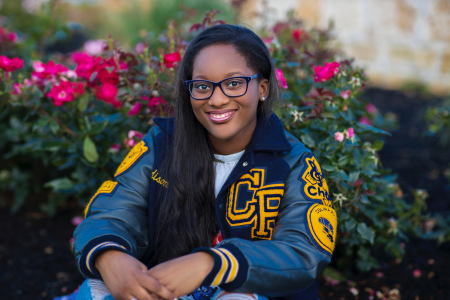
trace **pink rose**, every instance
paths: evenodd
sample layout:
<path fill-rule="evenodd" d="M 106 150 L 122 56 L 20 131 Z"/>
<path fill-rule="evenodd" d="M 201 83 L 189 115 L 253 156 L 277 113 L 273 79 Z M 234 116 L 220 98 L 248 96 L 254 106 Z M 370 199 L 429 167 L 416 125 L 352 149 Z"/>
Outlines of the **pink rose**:
<path fill-rule="evenodd" d="M 148 100 L 148 107 L 153 108 L 154 108 L 160 105 L 160 104 L 164 104 L 166 103 L 164 99 L 160 96 L 156 97 L 152 97 L 152 98 Z"/>
<path fill-rule="evenodd" d="M 298 43 L 302 41 L 301 40 L 302 30 L 298 28 L 299 29 L 295 29 L 292 33 L 292 36 L 294 40 Z"/>
<path fill-rule="evenodd" d="M 286 80 L 284 77 L 283 73 L 281 69 L 276 69 L 275 71 L 279 86 L 285 89 L 289 88 L 288 87 Z"/>
<path fill-rule="evenodd" d="M 347 133 L 348 131 L 348 137 L 350 138 L 354 137 L 354 129 L 352 128 L 348 128 Z"/>
<path fill-rule="evenodd" d="M 104 40 L 98 39 L 100 40 L 89 40 L 85 42 L 84 47 L 84 51 L 89 54 L 92 55 L 101 55 L 103 52 L 106 43 Z"/>
<path fill-rule="evenodd" d="M 72 55 L 72 59 L 74 60 L 77 65 L 75 71 L 77 75 L 87 80 L 90 80 L 92 75 L 100 64 L 102 60 L 102 58 L 101 57 L 89 56 L 88 54 L 84 53 L 77 52 Z"/>
<path fill-rule="evenodd" d="M 11 92 L 11 94 L 16 94 L 20 95 L 22 93 L 21 89 L 25 86 L 22 84 L 18 83 L 14 83 L 13 86 L 14 91 Z"/>
<path fill-rule="evenodd" d="M 113 144 L 109 149 L 110 152 L 113 153 L 118 153 L 120 149 L 120 145 L 118 144 Z"/>
<path fill-rule="evenodd" d="M 137 54 L 142 54 L 144 53 L 145 47 L 146 46 L 145 43 L 141 42 L 140 42 L 136 44 L 135 49 L 135 50 Z"/>
<path fill-rule="evenodd" d="M 140 131 L 130 130 L 128 133 L 128 138 L 130 139 L 134 138 L 139 140 L 143 138 L 143 133 L 139 132 Z"/>
<path fill-rule="evenodd" d="M 342 142 L 344 139 L 344 134 L 341 132 L 337 131 L 336 133 L 335 131 L 335 140 L 340 141 L 338 142 Z"/>
<path fill-rule="evenodd" d="M 113 85 L 118 85 L 119 81 L 119 76 L 114 68 L 111 72 L 106 69 L 103 69 L 98 72 L 97 78 L 99 78 L 100 82 L 103 83 L 109 83 Z"/>
<path fill-rule="evenodd" d="M 84 220 L 84 218 L 80 216 L 77 216 L 73 217 L 71 221 L 72 225 L 77 226 Z"/>
<path fill-rule="evenodd" d="M 344 99 L 348 99 L 350 95 L 350 90 L 345 90 L 347 91 L 341 91 L 340 96 Z"/>
<path fill-rule="evenodd" d="M 377 112 L 377 108 L 372 103 L 368 103 L 366 106 L 366 111 L 371 114 L 375 114 Z"/>
<path fill-rule="evenodd" d="M 60 106 L 64 103 L 67 102 L 71 102 L 74 98 L 74 90 L 71 83 L 67 81 L 61 81 L 59 84 L 53 85 L 52 89 L 45 95 L 50 98 L 51 98 L 54 103 L 56 106 Z"/>
<path fill-rule="evenodd" d="M 118 92 L 118 88 L 114 85 L 109 83 L 104 83 L 97 91 L 97 98 L 106 102 L 108 102 L 112 103 L 116 98 Z"/>
<path fill-rule="evenodd" d="M 130 117 L 138 114 L 140 111 L 142 104 L 140 102 L 136 102 L 128 112 L 127 116 L 128 115 Z"/>
<path fill-rule="evenodd" d="M 329 63 L 325 63 L 325 66 L 316 66 L 313 68 L 315 72 L 314 77 L 314 81 L 317 82 L 323 82 L 328 80 L 336 74 L 340 65 L 338 62 L 332 62 L 331 64 Z"/>
<path fill-rule="evenodd" d="M 164 64 L 166 68 L 172 68 L 177 65 L 180 60 L 181 62 L 181 57 L 180 53 L 176 52 L 175 53 L 165 54 L 163 64 Z"/>
<path fill-rule="evenodd" d="M 5 56 L 1 55 L 0 56 L 0 68 L 5 70 L 7 72 L 12 72 L 23 67 L 23 60 L 17 57 L 15 57 L 11 59 Z"/>
<path fill-rule="evenodd" d="M 368 125 L 372 125 L 371 121 L 366 117 L 364 116 L 362 116 L 359 121 L 359 123 Z"/>

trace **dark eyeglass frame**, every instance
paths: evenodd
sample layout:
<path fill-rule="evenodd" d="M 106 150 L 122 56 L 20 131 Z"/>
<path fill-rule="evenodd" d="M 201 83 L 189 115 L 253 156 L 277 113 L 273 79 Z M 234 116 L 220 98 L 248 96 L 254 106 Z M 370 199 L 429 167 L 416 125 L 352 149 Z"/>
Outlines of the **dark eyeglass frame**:
<path fill-rule="evenodd" d="M 248 89 L 248 85 L 251 80 L 259 77 L 263 75 L 259 73 L 251 76 L 237 76 L 226 78 L 218 82 L 215 82 L 207 80 L 200 79 L 198 80 L 188 80 L 184 82 L 184 84 L 188 90 L 191 97 L 196 100 L 205 100 L 211 98 L 217 86 L 220 88 L 224 95 L 228 97 L 240 97 L 246 94 L 246 93 Z M 231 79 L 235 79 L 236 78 L 245 79 L 246 81 L 246 88 L 244 93 L 240 95 L 232 96 L 228 95 L 223 89 L 221 85 L 222 83 L 223 82 Z M 193 96 L 191 90 L 190 85 L 196 82 L 207 82 L 212 84 L 212 90 L 211 94 L 207 97 L 203 98 L 197 98 Z"/>

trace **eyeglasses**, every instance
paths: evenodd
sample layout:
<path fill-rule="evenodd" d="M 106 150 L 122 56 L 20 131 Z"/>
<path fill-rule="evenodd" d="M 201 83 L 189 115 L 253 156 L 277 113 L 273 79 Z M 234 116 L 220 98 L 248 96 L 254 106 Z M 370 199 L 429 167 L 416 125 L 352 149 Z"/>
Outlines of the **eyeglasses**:
<path fill-rule="evenodd" d="M 216 86 L 219 86 L 222 91 L 226 96 L 231 97 L 239 97 L 245 95 L 247 91 L 249 82 L 253 79 L 257 78 L 261 76 L 261 74 L 256 74 L 252 76 L 239 76 L 227 78 L 221 81 L 217 82 L 210 81 L 206 80 L 189 80 L 184 82 L 184 85 L 187 87 L 192 98 L 196 100 L 202 100 L 209 99 L 213 94 Z"/>

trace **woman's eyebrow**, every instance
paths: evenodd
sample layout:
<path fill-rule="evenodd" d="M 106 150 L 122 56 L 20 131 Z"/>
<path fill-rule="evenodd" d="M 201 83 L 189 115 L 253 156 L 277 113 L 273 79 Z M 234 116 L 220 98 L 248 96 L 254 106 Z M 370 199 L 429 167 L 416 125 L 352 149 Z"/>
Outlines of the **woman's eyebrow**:
<path fill-rule="evenodd" d="M 223 79 L 224 79 L 235 76 L 248 76 L 239 71 L 237 71 L 233 72 L 227 73 Z M 192 78 L 195 79 L 202 79 L 209 80 L 207 76 L 200 74 Z"/>

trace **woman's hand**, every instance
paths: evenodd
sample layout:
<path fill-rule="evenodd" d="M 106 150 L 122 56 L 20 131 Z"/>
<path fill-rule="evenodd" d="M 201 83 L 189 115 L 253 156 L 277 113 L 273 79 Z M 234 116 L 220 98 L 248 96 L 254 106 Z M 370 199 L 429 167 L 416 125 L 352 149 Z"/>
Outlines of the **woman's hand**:
<path fill-rule="evenodd" d="M 214 265 L 214 260 L 213 256 L 205 252 L 199 252 L 183 256 L 160 264 L 147 271 L 150 275 L 173 292 L 176 297 L 179 297 L 187 294 L 199 287 L 206 277 L 211 271 Z"/>
<path fill-rule="evenodd" d="M 149 274 L 146 266 L 138 260 L 130 255 L 120 251 L 114 250 L 108 250 L 98 255 L 95 261 L 95 267 L 100 273 L 105 284 L 108 288 L 115 300 L 129 300 L 135 298 L 142 300 L 174 299 L 173 293 L 156 279 Z"/>

